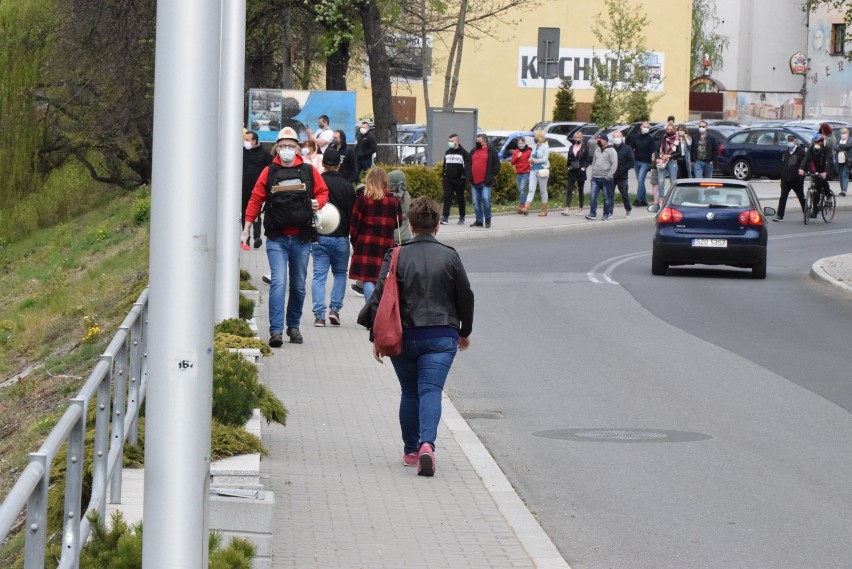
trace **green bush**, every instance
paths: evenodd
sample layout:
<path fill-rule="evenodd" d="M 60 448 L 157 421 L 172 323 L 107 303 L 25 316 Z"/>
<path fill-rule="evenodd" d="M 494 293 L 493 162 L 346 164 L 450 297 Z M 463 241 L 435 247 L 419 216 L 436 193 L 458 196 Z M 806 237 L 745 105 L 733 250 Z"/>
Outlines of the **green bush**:
<path fill-rule="evenodd" d="M 285 424 L 287 413 L 286 409 L 276 396 L 258 381 L 257 367 L 243 358 L 240 354 L 215 350 L 213 366 L 213 418 L 224 424 L 243 425 L 251 416 L 253 409 L 260 408 L 261 413 L 267 421 Z"/>
<path fill-rule="evenodd" d="M 264 447 L 260 438 L 249 432 L 241 425 L 224 425 L 213 419 L 211 429 L 211 459 L 215 460 L 245 454 L 258 453 L 264 456 L 268 456 L 268 450 Z"/>
<path fill-rule="evenodd" d="M 249 325 L 243 319 L 237 318 L 232 318 L 230 319 L 226 319 L 215 325 L 214 330 L 214 334 L 222 333 L 236 335 L 234 336 L 253 337 L 256 336 Z"/>
<path fill-rule="evenodd" d="M 257 288 L 250 282 L 251 276 L 249 272 L 245 270 L 240 270 L 239 285 L 240 290 L 257 290 Z"/>
<path fill-rule="evenodd" d="M 138 192 L 136 199 L 133 205 L 133 218 L 134 224 L 138 226 L 146 224 L 150 221 L 151 199 L 150 193 L 146 188 Z"/>
<path fill-rule="evenodd" d="M 258 407 L 262 416 L 266 419 L 267 423 L 275 422 L 285 426 L 288 412 L 280 400 L 266 385 L 260 384 Z"/>
<path fill-rule="evenodd" d="M 412 199 L 423 196 L 427 196 L 441 204 L 443 197 L 443 185 L 441 175 L 441 169 L 442 165 L 440 163 L 434 167 L 430 167 L 421 165 L 401 166 L 391 165 L 381 165 L 387 172 L 397 169 L 402 171 L 406 177 L 407 187 Z"/>
<path fill-rule="evenodd" d="M 238 313 L 240 318 L 244 320 L 248 320 L 252 318 L 254 313 L 255 302 L 242 294 L 240 294 L 239 300 L 239 304 Z"/>
<path fill-rule="evenodd" d="M 268 344 L 255 337 L 248 337 L 219 332 L 214 335 L 214 350 L 227 351 L 232 348 L 237 349 L 259 349 L 264 357 L 271 357 L 271 349 Z"/>

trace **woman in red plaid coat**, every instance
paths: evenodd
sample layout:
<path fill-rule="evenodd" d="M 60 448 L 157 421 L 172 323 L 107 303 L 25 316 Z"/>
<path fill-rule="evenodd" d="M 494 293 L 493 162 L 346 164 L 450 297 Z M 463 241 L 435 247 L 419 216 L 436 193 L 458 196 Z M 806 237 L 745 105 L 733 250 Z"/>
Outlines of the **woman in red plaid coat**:
<path fill-rule="evenodd" d="M 394 232 L 402 222 L 402 214 L 399 200 L 389 190 L 387 173 L 383 168 L 374 167 L 367 172 L 364 192 L 356 197 L 350 221 L 350 241 L 353 247 L 353 252 L 348 278 L 364 282 L 364 298 L 368 303 L 379 277 L 379 273 L 386 251 L 394 246 Z"/>

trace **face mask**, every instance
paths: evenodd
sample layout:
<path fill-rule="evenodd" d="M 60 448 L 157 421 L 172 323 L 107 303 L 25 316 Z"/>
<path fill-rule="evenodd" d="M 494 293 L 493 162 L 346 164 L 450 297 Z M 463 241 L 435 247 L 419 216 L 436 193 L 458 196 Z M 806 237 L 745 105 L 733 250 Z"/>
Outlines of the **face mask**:
<path fill-rule="evenodd" d="M 310 150 L 309 148 L 305 147 L 301 149 L 301 154 L 302 156 L 306 156 L 309 154 Z"/>
<path fill-rule="evenodd" d="M 675 135 L 675 131 L 666 131 L 667 136 L 671 137 Z"/>
<path fill-rule="evenodd" d="M 317 127 L 318 130 L 324 130 L 324 128 L 322 124 L 318 124 Z"/>
<path fill-rule="evenodd" d="M 518 148 L 522 150 L 524 149 L 526 145 L 522 142 L 519 142 L 518 144 Z"/>
<path fill-rule="evenodd" d="M 791 149 L 795 147 L 796 145 L 797 144 L 793 141 L 788 141 L 787 143 L 787 147 Z"/>
<path fill-rule="evenodd" d="M 615 146 L 619 146 L 623 143 L 623 139 L 619 138 L 615 138 L 614 140 L 613 138 L 613 143 Z"/>
<path fill-rule="evenodd" d="M 453 141 L 448 141 L 448 148 L 450 149 L 454 149 L 455 147 L 455 145 Z"/>
<path fill-rule="evenodd" d="M 289 163 L 294 161 L 296 154 L 296 150 L 293 148 L 283 148 L 278 150 L 278 155 L 281 161 L 285 163 Z"/>
<path fill-rule="evenodd" d="M 246 150 L 250 150 L 252 147 L 252 143 L 248 141 L 244 141 L 244 147 Z"/>
<path fill-rule="evenodd" d="M 574 142 L 575 145 L 579 145 L 582 144 L 582 139 L 575 139 Z"/>
<path fill-rule="evenodd" d="M 644 134 L 648 134 L 648 133 L 650 129 L 645 127 L 642 127 L 641 129 L 641 133 Z"/>
<path fill-rule="evenodd" d="M 484 145 L 480 142 L 476 142 L 476 147 L 478 148 L 482 148 L 483 146 Z"/>
<path fill-rule="evenodd" d="M 821 151 L 821 145 L 817 144 L 815 144 L 814 147 L 814 151 L 817 152 Z"/>
<path fill-rule="evenodd" d="M 597 143 L 598 147 L 602 149 L 604 145 L 605 144 L 601 141 L 598 141 Z"/>
<path fill-rule="evenodd" d="M 362 126 L 359 130 L 362 135 L 365 135 L 368 131 L 368 129 L 363 127 Z"/>
<path fill-rule="evenodd" d="M 702 133 L 706 132 L 706 127 L 699 127 L 699 129 L 698 129 L 700 133 Z"/>
<path fill-rule="evenodd" d="M 848 136 L 849 135 L 843 134 L 842 134 L 840 138 L 841 141 L 843 141 L 847 140 Z"/>

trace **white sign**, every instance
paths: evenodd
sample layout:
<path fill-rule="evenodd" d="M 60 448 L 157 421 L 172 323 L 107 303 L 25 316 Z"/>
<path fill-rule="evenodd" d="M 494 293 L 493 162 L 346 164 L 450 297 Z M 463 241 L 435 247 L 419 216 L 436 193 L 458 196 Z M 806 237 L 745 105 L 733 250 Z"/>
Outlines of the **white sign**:
<path fill-rule="evenodd" d="M 572 89 L 579 90 L 592 90 L 591 78 L 597 69 L 602 69 L 605 64 L 615 65 L 612 61 L 606 63 L 606 57 L 610 52 L 605 50 L 596 52 L 590 49 L 560 48 L 557 69 L 557 78 L 551 81 L 556 84 L 565 79 L 572 79 Z M 543 88 L 544 80 L 538 76 L 537 46 L 520 46 L 519 51 L 519 65 L 518 86 L 524 88 Z M 664 52 L 649 52 L 644 66 L 649 78 L 647 87 L 649 92 L 661 92 L 663 88 Z"/>

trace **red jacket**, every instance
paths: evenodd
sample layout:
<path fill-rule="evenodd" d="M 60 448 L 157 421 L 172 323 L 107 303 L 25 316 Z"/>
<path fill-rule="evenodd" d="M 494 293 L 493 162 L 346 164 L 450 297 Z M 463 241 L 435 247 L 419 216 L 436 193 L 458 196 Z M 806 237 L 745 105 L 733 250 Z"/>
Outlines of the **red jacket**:
<path fill-rule="evenodd" d="M 254 186 L 245 214 L 245 222 L 252 223 L 259 216 L 267 196 L 266 191 L 269 171 L 269 167 L 265 167 L 259 176 Z M 313 199 L 317 200 L 320 209 L 328 202 L 328 188 L 319 172 L 313 167 Z M 296 227 L 287 227 L 282 230 L 282 235 L 291 236 L 299 236 L 301 232 L 302 228 Z M 305 162 L 302 157 L 298 153 L 292 166 L 297 166 Z M 272 163 L 283 167 L 283 164 L 276 155 Z"/>
<path fill-rule="evenodd" d="M 531 166 L 529 160 L 532 153 L 532 148 L 526 146 L 523 150 L 519 149 L 515 150 L 510 160 L 515 169 L 516 174 L 522 174 L 529 173 Z"/>
<path fill-rule="evenodd" d="M 353 248 L 349 272 L 350 279 L 377 283 L 381 266 L 387 250 L 394 247 L 394 230 L 403 222 L 400 201 L 388 191 L 381 200 L 368 199 L 362 193 L 357 196 L 353 208 L 350 223 L 350 238 Z"/>

